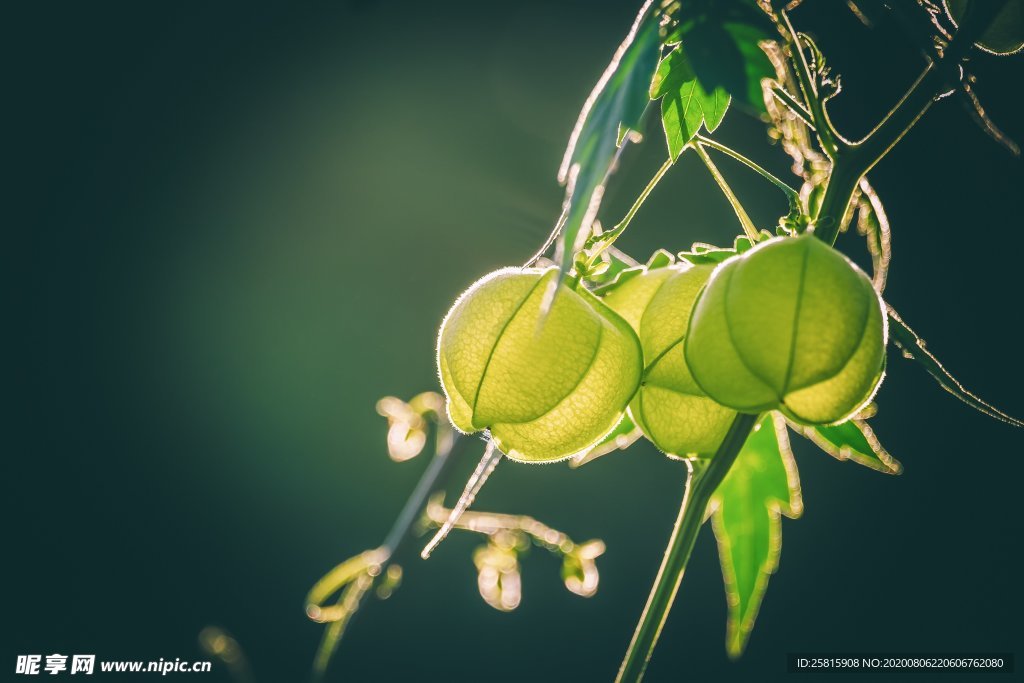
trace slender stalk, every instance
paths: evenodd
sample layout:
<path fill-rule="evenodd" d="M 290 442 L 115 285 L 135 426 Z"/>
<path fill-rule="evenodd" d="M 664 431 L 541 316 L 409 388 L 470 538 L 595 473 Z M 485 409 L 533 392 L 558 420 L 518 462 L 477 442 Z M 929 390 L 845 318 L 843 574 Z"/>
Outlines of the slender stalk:
<path fill-rule="evenodd" d="M 624 217 L 616 226 L 607 232 L 592 239 L 597 245 L 589 260 L 590 265 L 596 263 L 601 253 L 610 247 L 626 229 L 648 197 L 673 164 L 672 159 L 667 159 L 657 171 L 642 191 Z"/>
<path fill-rule="evenodd" d="M 422 514 L 431 495 L 444 487 L 449 473 L 458 453 L 464 451 L 473 440 L 464 437 L 451 429 L 438 427 L 445 430 L 445 434 L 439 437 L 435 454 L 397 518 L 381 547 L 387 552 L 389 558 L 395 555 L 411 535 L 411 530 Z"/>
<path fill-rule="evenodd" d="M 646 605 L 617 677 L 617 683 L 637 683 L 641 680 L 673 603 L 704 518 L 704 514 L 712 495 L 728 472 L 758 419 L 758 415 L 738 414 L 717 451 L 705 468 L 689 476 L 679 513 L 665 555 Z"/>
<path fill-rule="evenodd" d="M 824 101 L 820 96 L 814 84 L 814 80 L 807 62 L 800 37 L 793 27 L 786 12 L 780 12 L 781 18 L 790 35 L 795 69 L 798 81 L 800 86 L 817 134 L 823 150 L 828 157 L 833 160 L 848 147 L 849 143 L 837 133 L 828 116 Z"/>
<path fill-rule="evenodd" d="M 799 204 L 800 199 L 798 191 L 758 164 L 740 153 L 725 145 L 705 136 L 697 135 L 695 139 L 699 146 L 708 147 L 725 154 L 740 162 L 773 184 L 785 194 L 790 204 Z"/>
<path fill-rule="evenodd" d="M 708 169 L 732 207 L 745 233 L 752 241 L 756 241 L 758 236 L 758 230 L 721 173 L 701 144 L 692 142 L 688 144 L 695 152 Z"/>
<path fill-rule="evenodd" d="M 814 131 L 815 126 L 810 114 L 787 90 L 781 86 L 776 86 L 772 88 L 772 94 L 778 99 L 805 124 Z"/>
<path fill-rule="evenodd" d="M 312 677 L 313 682 L 322 680 L 331 659 L 366 594 L 373 586 L 376 576 L 385 576 L 390 564 L 413 536 L 413 529 L 423 513 L 431 495 L 444 489 L 453 464 L 475 439 L 462 437 L 448 428 L 439 425 L 434 455 L 382 544 L 376 549 L 368 551 L 338 566 L 316 584 L 307 597 L 307 614 L 316 621 L 328 621 L 327 626 L 315 656 Z M 324 607 L 322 603 L 340 587 L 344 586 L 336 604 Z M 374 571 L 368 571 L 368 565 L 373 565 Z M 324 619 L 325 614 L 331 615 L 330 619 Z"/>

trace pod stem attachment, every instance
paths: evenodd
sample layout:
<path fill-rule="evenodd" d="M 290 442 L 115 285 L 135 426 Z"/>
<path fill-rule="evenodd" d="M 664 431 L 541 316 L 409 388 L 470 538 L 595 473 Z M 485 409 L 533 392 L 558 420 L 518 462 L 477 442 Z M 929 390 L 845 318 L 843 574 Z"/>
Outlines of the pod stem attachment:
<path fill-rule="evenodd" d="M 616 679 L 616 683 L 638 683 L 642 678 L 674 601 L 687 564 L 705 517 L 705 512 L 713 494 L 728 472 L 760 416 L 738 413 L 717 452 L 702 469 L 689 468 L 681 507 L 658 574 L 644 610 Z"/>
<path fill-rule="evenodd" d="M 488 440 L 483 456 L 467 482 L 464 489 L 457 502 L 453 507 L 447 519 L 420 554 L 423 559 L 428 559 L 431 554 L 456 525 L 463 514 L 467 511 L 503 456 L 502 452 L 497 448 L 492 440 Z"/>

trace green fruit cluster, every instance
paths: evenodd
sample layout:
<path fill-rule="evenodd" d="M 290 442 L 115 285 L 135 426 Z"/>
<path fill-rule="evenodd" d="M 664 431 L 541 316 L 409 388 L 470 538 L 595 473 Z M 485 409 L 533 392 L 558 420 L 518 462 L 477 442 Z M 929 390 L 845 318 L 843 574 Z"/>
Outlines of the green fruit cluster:
<path fill-rule="evenodd" d="M 630 416 L 645 436 L 664 452 L 676 455 L 699 454 L 709 455 L 714 453 L 724 437 L 735 415 L 734 411 L 709 398 L 694 380 L 682 351 L 688 330 L 690 314 L 696 300 L 713 271 L 712 265 L 691 265 L 685 263 L 642 272 L 611 291 L 603 301 L 630 323 L 640 339 L 644 361 L 644 371 L 641 385 L 629 407 Z"/>
<path fill-rule="evenodd" d="M 497 446 L 513 460 L 550 463 L 590 449 L 617 426 L 625 412 L 650 441 L 667 454 L 710 456 L 717 450 L 737 412 L 758 413 L 774 409 L 805 425 L 843 422 L 869 401 L 882 378 L 887 328 L 883 305 L 867 276 L 850 261 L 812 235 L 775 238 L 717 265 L 683 263 L 632 273 L 600 300 L 584 288 L 560 285 L 557 269 L 510 268 L 497 271 L 476 282 L 457 300 L 442 324 L 438 344 L 438 368 L 452 424 L 465 433 L 487 431 Z"/>

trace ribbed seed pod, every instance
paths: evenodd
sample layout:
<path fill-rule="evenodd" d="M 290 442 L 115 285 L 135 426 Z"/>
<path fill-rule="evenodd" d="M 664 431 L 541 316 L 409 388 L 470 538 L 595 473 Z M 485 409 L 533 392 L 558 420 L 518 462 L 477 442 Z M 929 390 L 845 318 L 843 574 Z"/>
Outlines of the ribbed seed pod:
<path fill-rule="evenodd" d="M 870 399 L 882 378 L 887 330 L 884 308 L 867 275 L 844 256 L 808 233 L 795 238 L 775 238 L 719 265 L 695 305 L 684 349 L 687 361 L 698 385 L 717 402 L 744 413 L 778 409 L 794 420 L 808 424 L 829 424 L 847 419 Z"/>
<path fill-rule="evenodd" d="M 629 325 L 589 293 L 578 293 L 562 284 L 546 314 L 543 309 L 558 275 L 557 269 L 508 268 L 491 273 L 472 285 L 455 303 L 441 326 L 438 344 L 438 368 L 451 422 L 466 434 L 488 429 L 497 447 L 513 460 L 540 462 L 561 460 L 591 447 L 616 426 L 639 383 L 642 365 L 639 343 Z"/>
<path fill-rule="evenodd" d="M 639 337 L 643 351 L 645 368 L 641 385 L 629 408 L 630 416 L 646 437 L 665 453 L 682 456 L 689 454 L 710 455 L 716 452 L 736 413 L 710 399 L 693 379 L 684 357 L 683 348 L 692 307 L 699 293 L 712 272 L 714 266 L 679 264 L 643 272 L 613 289 L 603 300 L 631 324 Z"/>

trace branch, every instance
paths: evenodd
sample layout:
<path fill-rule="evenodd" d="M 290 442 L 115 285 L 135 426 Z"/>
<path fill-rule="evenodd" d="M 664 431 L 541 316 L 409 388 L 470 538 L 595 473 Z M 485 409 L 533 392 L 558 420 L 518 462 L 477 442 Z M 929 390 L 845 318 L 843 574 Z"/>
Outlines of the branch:
<path fill-rule="evenodd" d="M 761 166 L 747 157 L 731 148 L 712 139 L 698 134 L 695 139 L 699 145 L 711 148 L 724 154 L 743 164 L 763 177 L 784 193 L 791 206 L 799 206 L 800 201 L 799 192 L 795 189 Z"/>
<path fill-rule="evenodd" d="M 962 60 L 1005 3 L 998 1 L 989 3 L 970 3 L 960 27 L 940 59 L 930 63 L 904 95 L 883 119 L 864 139 L 851 145 L 847 153 L 836 159 L 816 220 L 816 235 L 828 244 L 834 243 L 859 181 L 883 157 L 897 144 L 927 110 L 938 95 L 946 89 L 946 84 L 954 75 L 959 79 Z"/>
<path fill-rule="evenodd" d="M 313 585 L 306 598 L 306 613 L 311 620 L 328 625 L 318 649 L 314 663 L 314 678 L 321 679 L 344 633 L 368 592 L 379 582 L 378 591 L 389 588 L 383 582 L 397 582 L 401 569 L 393 561 L 407 545 L 431 495 L 444 489 L 453 464 L 475 440 L 460 436 L 446 424 L 444 415 L 435 415 L 435 453 L 385 539 L 379 547 L 364 552 L 339 564 Z M 332 604 L 324 604 L 336 593 L 339 598 Z M 393 419 L 395 414 L 381 412 Z M 399 429 L 409 426 L 398 424 Z M 383 591 L 382 598 L 389 592 Z"/>
<path fill-rule="evenodd" d="M 825 107 L 825 101 L 820 95 L 814 83 L 814 79 L 807 61 L 800 35 L 793 27 L 787 13 L 784 11 L 780 13 L 783 23 L 790 35 L 792 55 L 798 81 L 813 123 L 812 127 L 817 133 L 822 149 L 829 158 L 834 160 L 849 147 L 850 143 L 840 136 L 831 122 Z"/>
<path fill-rule="evenodd" d="M 717 167 L 702 146 L 695 141 L 688 144 L 695 152 L 708 169 L 733 209 L 746 235 L 751 241 L 756 243 L 758 238 L 758 230 L 735 194 Z"/>
<path fill-rule="evenodd" d="M 623 233 L 656 186 L 673 165 L 671 157 L 662 164 L 637 198 L 622 220 L 609 231 L 591 237 L 584 246 L 584 251 L 588 251 L 587 268 L 591 267 L 597 263 L 602 253 L 614 244 L 615 240 Z"/>

